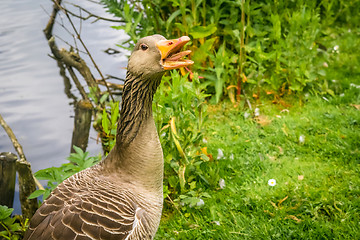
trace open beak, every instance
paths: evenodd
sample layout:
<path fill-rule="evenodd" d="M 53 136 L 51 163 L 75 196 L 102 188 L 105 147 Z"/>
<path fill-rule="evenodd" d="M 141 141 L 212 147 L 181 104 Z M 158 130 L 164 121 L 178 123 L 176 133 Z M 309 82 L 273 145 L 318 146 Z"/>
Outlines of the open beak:
<path fill-rule="evenodd" d="M 163 66 L 165 70 L 178 69 L 178 68 L 188 66 L 193 64 L 194 62 L 190 60 L 182 58 L 191 53 L 191 51 L 190 50 L 184 51 L 180 51 L 183 46 L 188 42 L 190 41 L 190 37 L 186 36 L 179 37 L 181 38 L 170 40 L 161 40 L 156 43 L 156 45 L 159 50 L 161 54 L 161 63 Z"/>

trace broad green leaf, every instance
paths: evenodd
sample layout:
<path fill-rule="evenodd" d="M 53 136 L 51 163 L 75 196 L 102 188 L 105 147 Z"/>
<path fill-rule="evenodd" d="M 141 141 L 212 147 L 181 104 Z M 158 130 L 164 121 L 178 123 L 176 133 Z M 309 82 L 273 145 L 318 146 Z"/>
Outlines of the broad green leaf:
<path fill-rule="evenodd" d="M 54 177 L 53 172 L 55 168 L 56 167 L 52 167 L 50 168 L 49 168 L 41 170 L 38 171 L 34 174 L 37 179 L 42 180 L 56 181 L 56 179 Z"/>
<path fill-rule="evenodd" d="M 180 14 L 181 14 L 181 10 L 179 9 L 175 11 L 169 16 L 169 17 L 166 22 L 166 30 L 168 31 L 169 28 L 173 20 Z"/>
<path fill-rule="evenodd" d="M 174 23 L 175 28 L 179 29 L 181 32 L 185 33 L 186 31 L 186 30 L 183 24 L 179 23 Z"/>
<path fill-rule="evenodd" d="M 10 217 L 10 216 L 14 209 L 13 208 L 9 208 L 6 206 L 0 205 L 0 220 L 3 220 L 9 217 Z"/>
<path fill-rule="evenodd" d="M 100 100 L 100 104 L 103 104 L 107 99 L 109 95 L 110 94 L 106 93 L 105 94 L 101 96 Z"/>
<path fill-rule="evenodd" d="M 116 125 L 119 115 L 119 102 L 117 102 L 113 105 L 112 109 L 111 120 L 111 125 L 114 126 Z"/>
<path fill-rule="evenodd" d="M 102 126 L 105 133 L 108 134 L 109 132 L 109 122 L 105 108 L 103 111 L 102 118 Z"/>
<path fill-rule="evenodd" d="M 209 53 L 210 55 L 213 48 L 214 43 L 217 38 L 215 37 L 213 38 L 207 39 L 194 53 L 192 59 L 195 63 L 200 65 L 202 63 L 209 57 Z"/>
<path fill-rule="evenodd" d="M 38 197 L 42 195 L 47 191 L 45 190 L 39 190 L 41 189 L 37 190 L 30 194 L 31 195 L 27 198 L 29 199 L 33 199 Z"/>
<path fill-rule="evenodd" d="M 217 26 L 216 28 L 215 24 L 210 24 L 212 25 L 204 26 L 195 26 L 190 30 L 189 34 L 195 39 L 201 38 L 205 38 L 205 37 L 209 36 L 217 31 Z"/>

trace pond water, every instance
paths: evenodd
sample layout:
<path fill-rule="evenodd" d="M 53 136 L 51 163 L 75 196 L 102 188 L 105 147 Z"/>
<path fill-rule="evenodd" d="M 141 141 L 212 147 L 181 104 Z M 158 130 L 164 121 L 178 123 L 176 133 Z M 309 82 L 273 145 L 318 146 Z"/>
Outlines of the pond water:
<path fill-rule="evenodd" d="M 44 168 L 61 165 L 69 155 L 74 121 L 73 99 L 69 99 L 65 93 L 63 79 L 60 75 L 56 61 L 49 57 L 50 51 L 42 31 L 47 24 L 53 3 L 49 0 L 30 1 L 26 0 L 0 0 L 0 113 L 11 128 L 22 146 L 27 159 L 31 164 L 34 172 Z M 103 74 L 110 74 L 121 78 L 125 78 L 125 68 L 128 61 L 124 51 L 115 55 L 108 55 L 103 51 L 109 48 L 121 50 L 114 45 L 127 37 L 124 33 L 111 29 L 110 26 L 117 24 L 101 21 L 95 23 L 74 21 L 75 25 L 81 30 L 82 39 L 86 44 Z M 53 33 L 68 42 L 73 44 L 73 37 L 61 26 L 62 22 L 66 28 L 72 29 L 65 18 L 58 18 L 58 22 L 55 26 Z M 85 0 L 79 1 L 73 1 L 98 15 L 110 17 L 101 6 Z M 4 130 L 0 126 L 0 152 L 15 152 L 11 142 Z M 96 142 L 97 133 L 91 129 L 88 151 L 94 156 L 101 152 L 101 145 Z M 17 189 L 14 202 L 15 214 L 21 213 L 18 197 Z M 56 39 L 58 46 L 69 48 L 64 41 Z M 81 98 L 74 86 L 71 91 L 74 95 Z M 79 13 L 76 8 L 71 8 L 75 12 Z"/>

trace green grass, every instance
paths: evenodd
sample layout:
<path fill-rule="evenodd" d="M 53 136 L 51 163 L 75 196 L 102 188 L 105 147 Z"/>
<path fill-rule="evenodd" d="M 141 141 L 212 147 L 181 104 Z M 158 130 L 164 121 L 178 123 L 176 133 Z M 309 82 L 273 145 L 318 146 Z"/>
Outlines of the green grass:
<path fill-rule="evenodd" d="M 170 213 L 165 209 L 160 227 L 155 239 L 360 239 L 360 112 L 352 105 L 360 103 L 359 90 L 353 87 L 345 91 L 345 95 L 327 101 L 319 97 L 309 97 L 303 105 L 296 98 L 285 100 L 293 106 L 285 107 L 267 102 L 253 106 L 260 109 L 260 121 L 254 118 L 253 112 L 241 107 L 235 108 L 227 102 L 208 108 L 209 117 L 206 135 L 209 151 L 215 159 L 208 163 L 203 170 L 207 171 L 216 184 L 220 178 L 225 180 L 226 186 L 223 190 L 218 185 L 207 191 L 211 197 L 203 199 L 205 203 L 202 207 L 189 208 Z M 274 187 L 268 185 L 268 179 L 276 179 L 277 183 Z M 217 160 L 218 148 L 223 151 L 224 157 Z M 299 142 L 300 135 L 305 137 L 305 142 Z M 247 118 L 243 117 L 246 111 L 251 115 Z"/>

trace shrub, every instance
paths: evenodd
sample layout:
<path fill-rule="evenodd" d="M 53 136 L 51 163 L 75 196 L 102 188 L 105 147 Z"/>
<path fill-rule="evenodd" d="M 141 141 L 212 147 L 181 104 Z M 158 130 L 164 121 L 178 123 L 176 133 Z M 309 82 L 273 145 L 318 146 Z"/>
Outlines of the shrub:
<path fill-rule="evenodd" d="M 203 92 L 204 88 L 196 75 L 192 79 L 192 81 L 188 81 L 188 76 L 181 76 L 179 72 L 173 71 L 170 75 L 164 77 L 154 98 L 153 104 L 154 116 L 163 149 L 165 161 L 164 198 L 176 199 L 178 204 L 181 196 L 182 202 L 195 203 L 199 201 L 199 196 L 204 194 L 200 186 L 208 183 L 207 176 L 202 170 L 202 164 L 209 161 L 206 150 L 204 140 L 204 124 L 207 118 L 205 99 L 208 96 Z"/>
<path fill-rule="evenodd" d="M 344 1 L 329 0 L 315 1 L 290 1 L 280 0 L 272 2 L 257 0 L 250 1 L 240 0 L 236 1 L 216 0 L 176 0 L 134 1 L 102 0 L 109 12 L 124 20 L 126 24 L 114 28 L 123 30 L 130 36 L 126 42 L 118 45 L 124 47 L 130 47 L 141 37 L 159 32 L 167 37 L 176 37 L 180 35 L 189 35 L 193 38 L 192 47 L 193 52 L 192 58 L 195 62 L 194 70 L 199 72 L 207 83 L 207 92 L 213 94 L 215 102 L 219 101 L 224 92 L 234 101 L 235 88 L 238 96 L 245 87 L 257 96 L 263 92 L 281 95 L 285 93 L 309 91 L 316 94 L 334 94 L 332 86 L 324 84 L 328 81 L 327 70 L 324 66 L 324 61 L 331 67 L 337 65 L 337 62 L 328 62 L 334 59 L 329 58 L 332 48 L 329 38 L 339 37 L 337 28 L 357 28 L 360 18 L 355 9 L 360 9 L 360 0 Z"/>

